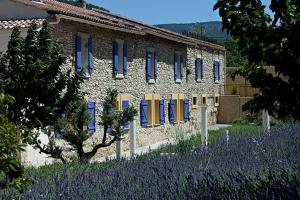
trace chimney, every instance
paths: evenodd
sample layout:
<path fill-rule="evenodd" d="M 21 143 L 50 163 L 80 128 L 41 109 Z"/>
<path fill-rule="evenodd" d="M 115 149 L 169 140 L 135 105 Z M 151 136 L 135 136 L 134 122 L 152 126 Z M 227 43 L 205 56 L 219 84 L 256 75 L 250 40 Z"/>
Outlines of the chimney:
<path fill-rule="evenodd" d="M 84 8 L 86 8 L 86 4 L 85 0 L 78 0 L 76 4 L 76 6 Z"/>

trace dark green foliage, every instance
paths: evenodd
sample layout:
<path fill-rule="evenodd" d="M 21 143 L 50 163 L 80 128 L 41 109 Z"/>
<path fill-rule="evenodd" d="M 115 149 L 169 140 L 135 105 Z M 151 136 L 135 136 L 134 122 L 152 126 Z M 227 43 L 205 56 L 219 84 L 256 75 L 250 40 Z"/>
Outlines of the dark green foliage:
<path fill-rule="evenodd" d="M 110 11 L 104 8 L 93 4 L 87 3 L 86 6 L 87 9 L 91 9 L 93 8 L 98 9 L 108 12 Z M 67 3 L 68 4 L 73 5 L 75 6 L 77 2 L 77 0 L 56 0 L 63 3 Z"/>
<path fill-rule="evenodd" d="M 64 112 L 66 117 L 59 118 L 56 125 L 55 130 L 63 130 L 61 133 L 61 139 L 65 141 L 70 147 L 68 151 L 76 152 L 76 161 L 79 161 L 81 163 L 88 163 L 97 152 L 100 148 L 104 148 L 110 146 L 117 140 L 121 140 L 125 132 L 123 125 L 128 122 L 132 121 L 137 114 L 137 110 L 132 106 L 127 108 L 122 111 L 113 111 L 113 109 L 115 106 L 118 93 L 115 89 L 108 92 L 103 104 L 103 112 L 102 112 L 100 125 L 104 126 L 104 134 L 101 140 L 88 145 L 93 145 L 90 151 L 85 151 L 86 142 L 91 136 L 86 128 L 90 120 L 90 117 L 88 113 L 86 103 L 83 99 L 79 99 L 71 102 L 66 106 Z M 51 157 L 61 159 L 65 163 L 71 159 L 63 153 L 67 153 L 63 148 L 56 144 L 55 140 L 54 135 L 49 132 L 50 143 L 44 147 L 46 153 L 51 155 Z M 108 133 L 108 127 L 112 128 L 111 129 L 110 133 Z M 107 112 L 107 110 L 111 110 L 112 112 Z"/>
<path fill-rule="evenodd" d="M 23 172 L 23 168 L 18 158 L 20 152 L 26 143 L 30 142 L 31 138 L 29 136 L 27 131 L 20 126 L 18 126 L 8 120 L 9 107 L 13 105 L 14 99 L 8 95 L 4 95 L 2 90 L 0 87 L 0 188 L 6 187 L 12 185 L 17 191 L 22 192 L 30 183 L 24 178 L 22 178 Z"/>
<path fill-rule="evenodd" d="M 250 64 L 238 70 L 238 74 L 245 76 L 250 82 L 252 86 L 260 89 L 261 94 L 255 95 L 254 99 L 245 105 L 244 109 L 250 110 L 254 112 L 264 109 L 268 110 L 270 114 L 276 115 L 282 119 L 292 117 L 298 121 L 300 118 L 300 78 L 299 74 L 300 58 L 300 3 L 296 0 L 272 0 L 270 7 L 274 14 L 274 18 L 265 13 L 265 7 L 260 0 L 248 0 L 244 1 L 236 0 L 218 0 L 214 9 L 218 9 L 223 21 L 223 28 L 227 30 L 236 39 L 242 54 L 247 56 Z M 268 73 L 266 69 L 258 66 L 275 66 L 275 70 L 279 75 Z"/>
<path fill-rule="evenodd" d="M 13 114 L 10 116 L 13 121 L 19 124 L 25 125 L 29 128 L 39 128 L 54 124 L 57 118 L 57 114 L 55 111 L 59 108 L 63 109 L 68 102 L 78 98 L 79 94 L 78 88 L 80 83 L 83 82 L 83 76 L 75 75 L 71 75 L 71 71 L 64 71 L 61 67 L 65 60 L 65 57 L 60 47 L 51 39 L 50 32 L 45 21 L 40 32 L 34 24 L 30 27 L 26 38 L 24 39 L 20 36 L 20 32 L 18 28 L 14 28 L 8 46 L 7 52 L 1 56 L 0 71 L 0 78 L 3 82 L 3 90 L 15 98 L 15 102 L 11 108 Z"/>
<path fill-rule="evenodd" d="M 246 56 L 243 56 L 240 51 L 237 42 L 232 38 L 225 41 L 226 55 L 226 67 L 244 67 L 248 65 L 249 63 Z"/>

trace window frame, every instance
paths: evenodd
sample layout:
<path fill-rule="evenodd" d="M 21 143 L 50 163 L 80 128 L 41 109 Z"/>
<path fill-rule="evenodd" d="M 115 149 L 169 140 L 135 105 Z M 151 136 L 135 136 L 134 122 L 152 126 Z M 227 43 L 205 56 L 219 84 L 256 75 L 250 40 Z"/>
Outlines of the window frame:
<path fill-rule="evenodd" d="M 160 100 L 162 100 L 161 95 L 159 94 L 145 94 L 144 97 L 144 101 L 145 99 L 148 103 L 148 113 L 147 111 L 148 117 L 148 122 L 147 127 L 152 127 L 161 126 L 160 121 L 160 111 L 161 113 L 160 106 Z M 156 110 L 156 106 L 155 103 L 158 102 L 158 110 Z M 156 119 L 157 118 L 159 119 Z M 157 122 L 159 123 L 156 123 Z"/>
<path fill-rule="evenodd" d="M 177 77 L 175 81 L 175 83 L 182 83 L 184 79 L 185 65 L 185 59 L 182 52 L 180 51 L 175 51 L 174 54 L 176 55 L 177 61 L 176 59 L 177 63 Z M 183 61 L 182 62 L 184 67 L 183 68 L 183 72 L 181 70 L 181 56 Z M 181 73 L 183 73 L 183 76 L 181 79 Z M 175 65 L 175 63 L 172 64 Z"/>
<path fill-rule="evenodd" d="M 192 109 L 194 109 L 198 108 L 199 100 L 198 99 L 198 95 L 196 94 L 192 94 Z M 196 104 L 194 104 L 194 98 L 196 98 Z"/>
<path fill-rule="evenodd" d="M 214 103 L 215 107 L 219 107 L 220 103 L 220 94 L 215 94 L 214 97 Z"/>
<path fill-rule="evenodd" d="M 184 123 L 184 101 L 185 97 L 184 94 L 171 94 L 171 99 L 174 100 L 174 123 Z"/>
<path fill-rule="evenodd" d="M 201 97 L 201 104 L 204 105 L 208 105 L 208 95 L 206 94 L 202 94 Z M 205 98 L 205 103 L 204 101 Z"/>
<path fill-rule="evenodd" d="M 91 75 L 89 68 L 89 40 L 91 37 L 92 36 L 88 33 L 84 32 L 77 32 L 77 36 L 79 36 L 81 41 L 81 71 L 85 73 L 85 77 L 90 77 Z M 84 46 L 86 43 L 86 47 Z"/>

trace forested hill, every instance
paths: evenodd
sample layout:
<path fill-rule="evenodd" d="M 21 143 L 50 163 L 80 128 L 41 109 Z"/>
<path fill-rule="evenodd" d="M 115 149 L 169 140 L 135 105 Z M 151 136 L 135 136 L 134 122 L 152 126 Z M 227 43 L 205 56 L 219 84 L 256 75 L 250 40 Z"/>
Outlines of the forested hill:
<path fill-rule="evenodd" d="M 222 22 L 218 21 L 213 21 L 209 22 L 205 22 L 189 23 L 175 24 L 177 23 L 171 24 L 160 24 L 156 26 L 163 28 L 176 32 L 180 33 L 185 32 L 195 32 L 204 36 L 215 40 L 222 41 L 223 41 L 229 37 L 226 32 L 227 31 L 222 32 Z"/>

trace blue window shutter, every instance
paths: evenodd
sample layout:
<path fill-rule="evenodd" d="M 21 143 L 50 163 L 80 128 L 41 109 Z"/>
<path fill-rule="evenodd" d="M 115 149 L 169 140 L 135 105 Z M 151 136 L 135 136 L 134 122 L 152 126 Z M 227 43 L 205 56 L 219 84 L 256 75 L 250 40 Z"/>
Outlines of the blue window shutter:
<path fill-rule="evenodd" d="M 184 74 L 184 62 L 182 54 L 180 57 L 180 69 L 181 67 L 180 73 L 181 71 L 180 75 L 180 79 L 183 80 Z"/>
<path fill-rule="evenodd" d="M 177 55 L 175 52 L 174 57 L 174 80 L 176 81 L 178 78 L 178 66 L 177 59 Z"/>
<path fill-rule="evenodd" d="M 105 109 L 104 107 L 104 110 L 105 114 L 109 114 L 112 113 L 113 109 L 111 108 L 107 108 Z M 112 129 L 110 125 L 108 126 L 107 127 L 107 133 L 111 133 L 112 131 Z"/>
<path fill-rule="evenodd" d="M 184 120 L 186 123 L 189 119 L 189 101 L 186 97 L 186 99 L 184 99 Z"/>
<path fill-rule="evenodd" d="M 122 108 L 123 110 L 129 107 L 129 101 L 127 100 L 123 101 L 122 102 Z M 129 123 L 127 123 L 123 125 L 123 128 L 128 129 L 129 127 Z"/>
<path fill-rule="evenodd" d="M 214 82 L 216 82 L 216 62 L 214 60 L 213 66 L 213 70 Z"/>
<path fill-rule="evenodd" d="M 61 128 L 55 132 L 55 137 L 58 139 L 62 138 L 61 137 L 64 132 L 64 128 Z M 65 117 L 66 119 L 66 114 L 63 112 L 60 113 L 60 118 L 64 119 Z"/>
<path fill-rule="evenodd" d="M 199 60 L 198 57 L 195 61 L 195 76 L 196 82 L 198 80 L 199 76 Z"/>
<path fill-rule="evenodd" d="M 220 62 L 218 62 L 218 79 L 220 82 L 220 71 L 221 73 L 220 68 Z"/>
<path fill-rule="evenodd" d="M 200 68 L 201 76 L 201 80 L 204 78 L 203 73 L 204 68 L 202 67 L 204 67 L 203 64 L 203 59 L 201 59 L 200 62 Z"/>
<path fill-rule="evenodd" d="M 114 41 L 113 46 L 113 74 L 116 75 L 118 74 L 118 42 L 116 41 Z"/>
<path fill-rule="evenodd" d="M 93 68 L 94 70 L 93 65 L 93 41 L 91 37 L 88 39 L 88 69 L 90 74 L 94 73 L 93 72 Z"/>
<path fill-rule="evenodd" d="M 148 82 L 151 78 L 151 52 L 149 51 L 147 51 L 146 56 L 146 79 Z"/>
<path fill-rule="evenodd" d="M 82 55 L 81 42 L 81 38 L 78 34 L 76 37 L 76 68 L 77 72 L 81 72 L 82 70 Z"/>
<path fill-rule="evenodd" d="M 174 115 L 175 104 L 174 100 L 170 100 L 169 105 L 169 119 L 170 123 L 174 123 L 175 121 L 175 113 Z"/>
<path fill-rule="evenodd" d="M 127 45 L 125 41 L 123 44 L 123 75 L 125 76 L 127 73 Z"/>
<path fill-rule="evenodd" d="M 88 111 L 90 115 L 90 121 L 88 125 L 88 132 L 89 134 L 93 134 L 96 130 L 95 125 L 95 102 L 93 101 L 88 101 L 87 105 L 88 107 Z"/>
<path fill-rule="evenodd" d="M 148 123 L 148 104 L 146 100 L 142 100 L 140 104 L 140 116 L 141 126 L 143 127 L 147 127 Z"/>
<path fill-rule="evenodd" d="M 160 107 L 160 123 L 162 126 L 165 122 L 165 114 L 164 101 L 162 98 L 159 103 Z"/>
<path fill-rule="evenodd" d="M 155 51 L 154 53 L 154 79 L 156 82 L 157 78 L 157 56 Z"/>

